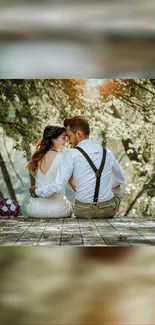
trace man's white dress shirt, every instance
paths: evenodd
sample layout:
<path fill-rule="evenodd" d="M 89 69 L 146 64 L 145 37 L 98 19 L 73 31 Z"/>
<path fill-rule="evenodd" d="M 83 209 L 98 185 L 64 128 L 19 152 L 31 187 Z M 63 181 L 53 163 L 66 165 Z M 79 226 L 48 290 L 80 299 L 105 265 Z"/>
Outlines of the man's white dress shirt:
<path fill-rule="evenodd" d="M 36 195 L 42 197 L 48 197 L 55 193 L 63 191 L 72 175 L 76 186 L 75 200 L 76 199 L 82 202 L 93 202 L 96 181 L 96 177 L 94 172 L 92 168 L 82 153 L 77 150 L 73 148 L 68 152 L 64 153 L 64 158 L 57 172 L 55 180 L 51 184 L 49 178 L 49 185 L 44 186 L 35 190 Z M 125 179 L 122 171 L 117 161 L 110 150 L 106 149 L 107 151 L 105 165 L 101 177 L 100 188 L 99 193 L 98 202 L 106 201 L 112 199 L 114 195 L 112 191 L 112 188 L 124 183 Z M 103 153 L 103 149 L 101 145 L 95 140 L 90 139 L 86 139 L 81 141 L 78 145 L 80 147 L 86 152 L 94 163 L 97 168 L 99 168 L 102 160 Z"/>

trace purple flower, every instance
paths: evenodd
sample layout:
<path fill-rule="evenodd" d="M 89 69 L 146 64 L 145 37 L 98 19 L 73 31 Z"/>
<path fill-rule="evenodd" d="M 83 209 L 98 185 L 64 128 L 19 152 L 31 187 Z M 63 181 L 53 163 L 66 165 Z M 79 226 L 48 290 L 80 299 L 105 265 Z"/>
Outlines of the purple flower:
<path fill-rule="evenodd" d="M 0 216 L 8 217 L 9 216 L 18 216 L 20 211 L 20 207 L 18 203 L 14 200 L 12 200 L 8 198 L 5 198 L 0 201 Z"/>

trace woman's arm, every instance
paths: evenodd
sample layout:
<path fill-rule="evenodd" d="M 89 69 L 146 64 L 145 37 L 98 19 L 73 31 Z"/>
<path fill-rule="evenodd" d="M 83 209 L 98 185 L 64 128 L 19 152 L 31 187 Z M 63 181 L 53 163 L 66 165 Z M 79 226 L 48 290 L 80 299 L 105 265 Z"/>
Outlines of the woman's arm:
<path fill-rule="evenodd" d="M 76 188 L 75 183 L 72 175 L 68 182 L 68 184 L 73 191 L 76 192 Z"/>

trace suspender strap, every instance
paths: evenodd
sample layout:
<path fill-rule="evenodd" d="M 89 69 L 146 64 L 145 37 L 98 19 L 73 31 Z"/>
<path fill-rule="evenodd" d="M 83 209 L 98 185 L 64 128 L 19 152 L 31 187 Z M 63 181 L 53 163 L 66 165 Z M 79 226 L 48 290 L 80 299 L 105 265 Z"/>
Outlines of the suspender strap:
<path fill-rule="evenodd" d="M 98 202 L 99 191 L 100 187 L 100 181 L 102 172 L 105 164 L 106 154 L 106 150 L 103 146 L 103 155 L 100 167 L 99 168 L 96 172 L 96 184 L 94 196 L 94 202 Z"/>
<path fill-rule="evenodd" d="M 87 154 L 82 148 L 76 146 L 75 149 L 79 150 L 84 156 L 92 168 L 95 173 L 96 177 L 96 182 L 95 191 L 94 195 L 93 202 L 98 202 L 98 198 L 100 185 L 100 180 L 103 169 L 105 164 L 106 154 L 106 150 L 103 146 L 103 155 L 100 167 L 98 168 L 100 169 L 97 169 L 93 162 Z"/>

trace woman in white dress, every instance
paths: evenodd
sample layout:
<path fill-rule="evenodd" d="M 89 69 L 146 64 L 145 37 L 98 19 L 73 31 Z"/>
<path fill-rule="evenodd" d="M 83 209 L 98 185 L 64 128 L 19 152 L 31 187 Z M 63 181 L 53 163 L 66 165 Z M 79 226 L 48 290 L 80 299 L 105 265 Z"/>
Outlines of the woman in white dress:
<path fill-rule="evenodd" d="M 58 169 L 63 158 L 65 153 L 62 151 L 67 141 L 66 131 L 64 127 L 53 125 L 48 125 L 44 130 L 43 134 L 43 138 L 37 143 L 36 150 L 27 166 L 30 173 L 35 177 L 36 181 L 36 186 L 39 187 L 51 183 L 55 178 Z M 51 196 L 47 198 L 36 198 L 30 197 L 27 208 L 27 214 L 29 217 L 42 218 L 62 218 L 71 216 L 73 211 L 73 207 L 71 203 L 66 199 L 65 195 L 65 191 Z M 69 182 L 69 185 L 72 186 L 72 178 Z"/>

